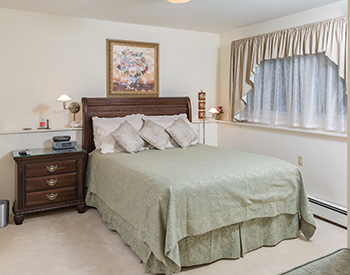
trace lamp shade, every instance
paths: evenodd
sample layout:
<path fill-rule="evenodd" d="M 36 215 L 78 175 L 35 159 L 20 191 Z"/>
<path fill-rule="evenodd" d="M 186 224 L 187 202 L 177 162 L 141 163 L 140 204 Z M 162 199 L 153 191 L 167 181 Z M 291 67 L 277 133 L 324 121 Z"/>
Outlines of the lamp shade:
<path fill-rule="evenodd" d="M 166 0 L 169 2 L 179 4 L 186 3 L 192 0 Z"/>
<path fill-rule="evenodd" d="M 61 95 L 58 99 L 57 97 L 57 101 L 65 102 L 73 100 L 67 95 Z"/>
<path fill-rule="evenodd" d="M 218 108 L 211 108 L 208 112 L 213 114 L 217 114 L 220 112 L 216 109 Z"/>

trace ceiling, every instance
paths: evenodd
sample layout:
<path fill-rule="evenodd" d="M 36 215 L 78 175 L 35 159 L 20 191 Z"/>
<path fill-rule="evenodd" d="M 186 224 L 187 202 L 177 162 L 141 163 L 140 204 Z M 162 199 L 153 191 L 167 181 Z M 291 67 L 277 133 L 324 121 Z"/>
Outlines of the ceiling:
<path fill-rule="evenodd" d="M 0 8 L 4 8 L 71 16 L 129 23 L 164 27 L 216 33 L 220 33 L 247 26 L 312 9 L 344 0 L 193 0 L 184 4 L 174 4 L 170 3 L 165 0 L 0 0 Z"/>

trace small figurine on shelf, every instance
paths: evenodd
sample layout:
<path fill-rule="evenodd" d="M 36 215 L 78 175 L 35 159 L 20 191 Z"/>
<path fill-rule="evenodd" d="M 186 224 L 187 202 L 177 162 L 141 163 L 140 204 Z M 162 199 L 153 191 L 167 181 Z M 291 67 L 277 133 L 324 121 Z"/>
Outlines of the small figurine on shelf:
<path fill-rule="evenodd" d="M 46 123 L 44 118 L 40 118 L 39 122 L 39 126 L 38 129 L 45 129 L 46 127 Z"/>
<path fill-rule="evenodd" d="M 223 106 L 218 106 L 220 107 L 216 107 L 216 108 L 218 112 L 215 116 L 216 121 L 217 120 L 221 120 L 222 118 L 222 114 L 224 113 L 222 107 Z"/>
<path fill-rule="evenodd" d="M 49 119 L 46 119 L 46 122 L 44 118 L 40 118 L 39 121 L 39 127 L 36 129 L 50 129 L 49 126 Z"/>

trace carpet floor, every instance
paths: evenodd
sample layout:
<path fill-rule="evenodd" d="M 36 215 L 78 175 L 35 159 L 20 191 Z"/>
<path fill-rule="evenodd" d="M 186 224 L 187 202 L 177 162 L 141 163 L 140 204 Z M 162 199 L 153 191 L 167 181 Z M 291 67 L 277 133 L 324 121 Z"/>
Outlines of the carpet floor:
<path fill-rule="evenodd" d="M 301 266 L 299 266 L 289 271 L 280 275 L 350 275 L 350 250 L 345 248 L 336 251 L 330 254 L 320 258 L 312 261 Z"/>
<path fill-rule="evenodd" d="M 59 275 L 68 274 L 74 275 L 101 274 L 134 275 L 144 275 L 144 267 L 135 253 L 127 246 L 123 242 L 117 233 L 109 230 L 103 222 L 99 213 L 94 209 L 89 209 L 83 214 L 79 214 L 74 208 L 69 208 L 27 216 L 22 225 L 16 226 L 11 215 L 9 225 L 0 229 L 0 275 L 34 274 Z M 243 258 L 236 260 L 222 260 L 209 264 L 196 267 L 186 268 L 179 274 L 184 275 L 211 275 L 215 274 L 226 275 L 238 274 L 243 275 L 250 275 L 279 274 L 300 265 L 333 252 L 346 246 L 346 230 L 320 220 L 316 220 L 318 228 L 311 241 L 306 241 L 301 235 L 297 239 L 283 241 L 274 247 L 264 247 L 247 254 Z"/>

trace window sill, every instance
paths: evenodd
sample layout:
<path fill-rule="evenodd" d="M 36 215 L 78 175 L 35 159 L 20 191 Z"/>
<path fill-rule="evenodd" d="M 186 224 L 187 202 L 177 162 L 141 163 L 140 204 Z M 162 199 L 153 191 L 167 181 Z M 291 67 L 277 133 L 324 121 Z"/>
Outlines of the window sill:
<path fill-rule="evenodd" d="M 219 120 L 211 119 L 205 119 L 205 123 L 207 124 L 208 123 L 217 123 L 218 121 Z M 203 120 L 193 120 L 192 123 L 195 124 L 202 124 L 203 122 Z"/>
<path fill-rule="evenodd" d="M 336 133 L 331 132 L 327 132 L 316 130 L 299 129 L 295 128 L 290 128 L 279 126 L 273 126 L 258 124 L 242 122 L 219 121 L 216 121 L 220 124 L 227 124 L 237 126 L 250 127 L 267 129 L 272 130 L 277 130 L 290 132 L 306 134 L 310 134 L 317 135 L 334 137 L 343 138 L 347 138 L 347 134 Z"/>

